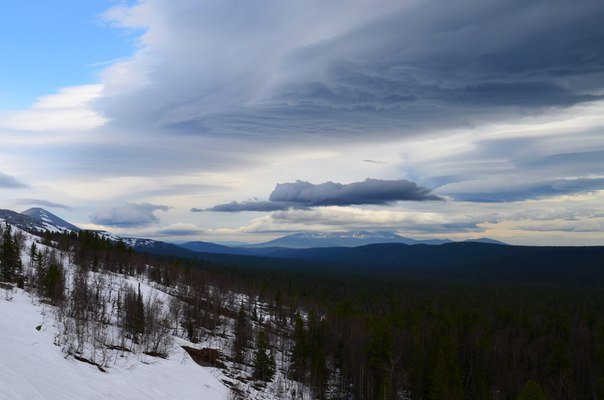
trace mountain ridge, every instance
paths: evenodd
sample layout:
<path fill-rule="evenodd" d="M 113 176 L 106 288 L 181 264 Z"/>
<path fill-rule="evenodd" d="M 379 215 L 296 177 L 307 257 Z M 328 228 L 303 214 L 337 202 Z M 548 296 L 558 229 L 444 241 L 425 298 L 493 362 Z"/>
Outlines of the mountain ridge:
<path fill-rule="evenodd" d="M 337 247 L 353 247 L 377 243 L 400 243 L 409 245 L 423 243 L 424 241 L 404 237 L 389 231 L 360 231 L 328 232 L 304 231 L 285 236 L 265 242 L 240 247 L 247 248 L 278 247 L 293 248 Z"/>
<path fill-rule="evenodd" d="M 20 213 L 26 215 L 40 222 L 50 230 L 56 229 L 64 231 L 72 231 L 76 232 L 80 231 L 80 228 L 68 222 L 54 214 L 42 208 L 38 207 L 33 207 Z"/>

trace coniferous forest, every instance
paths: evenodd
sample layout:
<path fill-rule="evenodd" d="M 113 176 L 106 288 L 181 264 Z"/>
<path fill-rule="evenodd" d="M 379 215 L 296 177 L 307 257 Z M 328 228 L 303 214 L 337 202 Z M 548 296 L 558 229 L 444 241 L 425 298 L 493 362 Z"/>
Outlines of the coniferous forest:
<path fill-rule="evenodd" d="M 123 243 L 102 238 L 91 232 L 46 235 L 41 242 L 53 244 L 57 249 L 69 250 L 81 271 L 103 271 L 131 276 L 146 276 L 149 280 L 170 288 L 188 287 L 187 293 L 181 292 L 167 314 L 162 314 L 149 299 L 143 298 L 140 287 L 127 286 L 119 289 L 118 313 L 124 336 L 123 347 L 140 345 L 147 354 L 163 356 L 172 327 L 194 343 L 203 332 L 217 330 L 227 317 L 235 322 L 229 350 L 221 349 L 235 363 L 251 365 L 256 382 L 272 381 L 276 368 L 282 368 L 289 379 L 300 382 L 311 389 L 313 398 L 326 399 L 604 399 L 604 291 L 598 285 L 537 282 L 523 283 L 500 280 L 471 280 L 392 272 L 359 272 L 291 270 L 220 264 L 213 262 L 137 253 Z M 6 227 L 3 231 L 1 259 L 3 278 L 31 288 L 58 306 L 75 321 L 72 332 L 65 332 L 65 337 L 74 336 L 72 350 L 76 355 L 85 340 L 86 321 L 101 321 L 108 318 L 93 284 L 77 274 L 69 285 L 55 254 L 38 252 L 34 245 L 31 249 L 31 267 L 26 274 L 17 256 L 21 240 Z M 245 294 L 240 300 L 225 302 L 226 293 Z M 274 360 L 277 352 L 282 356 L 279 364 Z"/>

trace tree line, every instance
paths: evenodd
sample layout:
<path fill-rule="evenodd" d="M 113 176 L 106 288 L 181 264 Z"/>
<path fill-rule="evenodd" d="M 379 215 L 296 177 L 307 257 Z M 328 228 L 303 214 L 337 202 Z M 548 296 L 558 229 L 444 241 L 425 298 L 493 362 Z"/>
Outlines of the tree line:
<path fill-rule="evenodd" d="M 40 251 L 34 245 L 30 250 L 30 267 L 15 259 L 15 249 L 22 248 L 22 240 L 5 227 L 1 233 L 0 265 L 3 280 L 19 281 L 60 307 L 72 326 L 66 328 L 72 352 L 83 352 L 87 336 L 107 340 L 103 328 L 112 319 L 121 327 L 120 346 L 130 351 L 140 349 L 160 356 L 169 346 L 169 338 L 176 334 L 195 343 L 233 323 L 229 348 L 221 349 L 235 364 L 251 368 L 253 380 L 271 381 L 278 370 L 311 389 L 315 399 L 604 399 L 604 291 L 593 286 L 473 281 L 406 276 L 391 272 L 387 274 L 289 271 L 275 268 L 254 268 L 136 253 L 125 244 L 105 239 L 93 232 L 65 234 L 47 233 L 41 242 L 51 244 L 57 249 Z M 146 298 L 138 286 L 126 285 L 114 286 L 95 270 L 145 278 L 169 289 L 171 301 L 159 308 L 157 299 Z M 61 258 L 68 255 L 79 268 L 68 283 Z M 103 363 L 103 349 L 97 349 L 99 364 Z M 235 299 L 233 293 L 246 295 Z"/>

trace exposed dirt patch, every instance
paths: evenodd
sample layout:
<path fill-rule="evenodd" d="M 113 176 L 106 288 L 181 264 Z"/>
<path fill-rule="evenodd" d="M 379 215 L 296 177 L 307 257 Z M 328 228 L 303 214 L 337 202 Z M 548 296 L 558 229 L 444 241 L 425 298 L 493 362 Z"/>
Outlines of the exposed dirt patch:
<path fill-rule="evenodd" d="M 99 364 L 92 361 L 83 357 L 79 356 L 75 354 L 72 354 L 75 360 L 93 365 L 97 367 L 100 372 L 106 373 L 107 371 L 103 368 Z"/>
<path fill-rule="evenodd" d="M 220 359 L 222 355 L 219 350 L 208 348 L 196 349 L 189 346 L 181 346 L 191 357 L 195 362 L 202 366 L 207 367 L 214 367 L 226 369 L 226 366 Z"/>

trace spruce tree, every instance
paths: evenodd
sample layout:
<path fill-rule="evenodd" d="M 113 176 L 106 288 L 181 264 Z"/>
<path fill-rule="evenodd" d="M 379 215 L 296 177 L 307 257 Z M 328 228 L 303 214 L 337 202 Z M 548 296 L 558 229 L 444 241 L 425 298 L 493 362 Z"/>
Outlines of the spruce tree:
<path fill-rule="evenodd" d="M 242 303 L 241 305 L 238 314 L 235 326 L 235 336 L 233 344 L 233 348 L 234 358 L 235 362 L 240 363 L 245 363 L 245 349 L 249 346 L 250 336 L 250 325 Z"/>
<path fill-rule="evenodd" d="M 2 275 L 2 279 L 9 282 L 13 281 L 17 275 L 21 272 L 22 268 L 20 253 L 18 246 L 12 235 L 11 225 L 7 224 L 2 235 L 2 244 L 0 247 L 0 267 Z"/>
<path fill-rule="evenodd" d="M 259 330 L 257 335 L 256 350 L 254 358 L 254 370 L 253 375 L 254 379 L 270 382 L 273 378 L 275 373 L 276 367 L 274 356 L 270 350 L 267 336 L 265 332 L 261 330 Z"/>
<path fill-rule="evenodd" d="M 292 378 L 303 383 L 308 369 L 308 361 L 309 355 L 307 333 L 303 320 L 299 314 L 296 314 L 294 333 L 294 345 L 291 362 L 290 371 Z"/>
<path fill-rule="evenodd" d="M 59 264 L 55 262 L 51 262 L 51 263 L 46 271 L 44 278 L 44 283 L 45 293 L 48 298 L 55 304 L 59 303 L 63 299 L 64 291 L 64 278 L 62 268 Z"/>
<path fill-rule="evenodd" d="M 135 318 L 134 325 L 135 333 L 142 334 L 145 332 L 145 319 L 144 306 L 143 297 L 140 288 L 140 283 L 138 283 L 138 290 L 136 299 L 136 303 Z"/>

